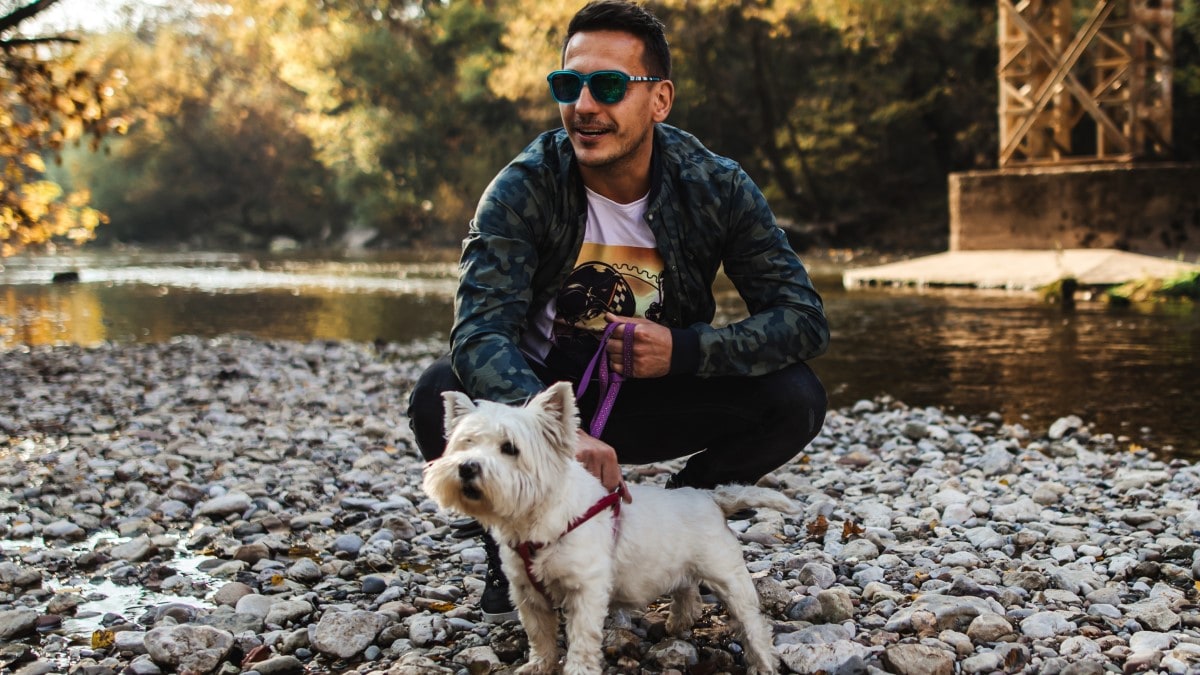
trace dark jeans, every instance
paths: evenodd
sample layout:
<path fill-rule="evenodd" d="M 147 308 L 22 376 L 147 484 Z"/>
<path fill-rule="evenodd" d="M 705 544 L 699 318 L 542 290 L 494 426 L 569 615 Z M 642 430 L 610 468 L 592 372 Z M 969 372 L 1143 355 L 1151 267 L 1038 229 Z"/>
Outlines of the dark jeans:
<path fill-rule="evenodd" d="M 644 464 L 692 455 L 675 481 L 678 485 L 711 488 L 719 484 L 750 484 L 797 456 L 821 429 L 827 408 L 826 391 L 808 364 L 800 363 L 764 376 L 703 378 L 686 376 L 625 380 L 600 439 L 613 446 L 622 464 Z M 446 357 L 439 358 L 419 379 L 410 397 L 409 418 L 420 450 L 427 461 L 439 457 L 445 449 L 442 391 L 463 390 Z M 597 404 L 597 384 L 592 383 L 579 407 L 584 428 L 588 426 Z M 560 380 L 571 380 L 578 390 L 577 376 L 535 365 L 535 371 L 547 385 Z"/>

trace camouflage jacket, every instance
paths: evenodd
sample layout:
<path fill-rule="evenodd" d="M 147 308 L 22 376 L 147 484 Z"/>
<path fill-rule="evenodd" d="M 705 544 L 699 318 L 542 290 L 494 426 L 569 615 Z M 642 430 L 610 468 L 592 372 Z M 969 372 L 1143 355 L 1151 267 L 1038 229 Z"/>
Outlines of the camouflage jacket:
<path fill-rule="evenodd" d="M 760 190 L 737 163 L 708 151 L 693 135 L 661 123 L 656 127 L 650 195 L 645 216 L 664 262 L 662 322 L 673 330 L 672 372 L 703 376 L 759 376 L 824 353 L 830 336 L 821 299 L 802 263 L 787 241 Z M 586 196 L 568 136 L 562 129 L 542 134 L 496 176 L 483 194 L 463 245 L 450 348 L 454 371 L 472 397 L 509 403 L 522 401 L 544 388 L 518 347 L 523 331 L 556 293 L 576 263 L 585 232 Z M 721 265 L 747 305 L 749 317 L 721 328 L 711 326 L 716 307 L 712 286 Z"/>

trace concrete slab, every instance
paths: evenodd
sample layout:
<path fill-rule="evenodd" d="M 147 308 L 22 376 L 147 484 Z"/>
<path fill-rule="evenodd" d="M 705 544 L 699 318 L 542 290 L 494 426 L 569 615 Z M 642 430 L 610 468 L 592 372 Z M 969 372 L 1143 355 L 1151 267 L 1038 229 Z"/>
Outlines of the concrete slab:
<path fill-rule="evenodd" d="M 843 284 L 848 289 L 866 286 L 949 286 L 1019 290 L 1033 290 L 1067 277 L 1074 277 L 1081 286 L 1110 286 L 1143 279 L 1170 279 L 1186 273 L 1200 271 L 1200 265 L 1112 249 L 1069 249 L 1059 251 L 1013 250 L 952 251 L 894 263 L 844 271 Z"/>

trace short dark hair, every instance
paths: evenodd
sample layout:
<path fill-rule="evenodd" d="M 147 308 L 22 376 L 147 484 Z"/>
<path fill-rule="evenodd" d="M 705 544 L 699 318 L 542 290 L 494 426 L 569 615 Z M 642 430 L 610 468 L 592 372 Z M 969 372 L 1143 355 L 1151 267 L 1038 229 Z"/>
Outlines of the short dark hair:
<path fill-rule="evenodd" d="M 671 78 L 671 60 L 670 51 L 666 38 L 664 24 L 645 7 L 627 0 L 593 0 L 577 12 L 569 24 L 563 44 L 563 55 L 570 40 L 576 33 L 608 30 L 626 32 L 640 38 L 644 45 L 643 59 L 649 75 L 666 79 Z"/>

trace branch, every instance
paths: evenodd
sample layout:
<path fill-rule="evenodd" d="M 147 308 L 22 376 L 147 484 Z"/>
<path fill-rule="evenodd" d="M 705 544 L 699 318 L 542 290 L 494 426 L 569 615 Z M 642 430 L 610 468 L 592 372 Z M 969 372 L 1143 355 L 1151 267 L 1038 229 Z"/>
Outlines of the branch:
<path fill-rule="evenodd" d="M 7 31 L 16 27 L 24 21 L 39 14 L 58 2 L 60 0 L 36 0 L 32 3 L 19 8 L 0 18 L 0 33 Z"/>
<path fill-rule="evenodd" d="M 18 38 L 0 41 L 0 49 L 7 51 L 17 47 L 40 44 L 63 43 L 80 44 L 80 39 L 66 36 L 51 36 L 49 37 L 27 38 Z"/>

